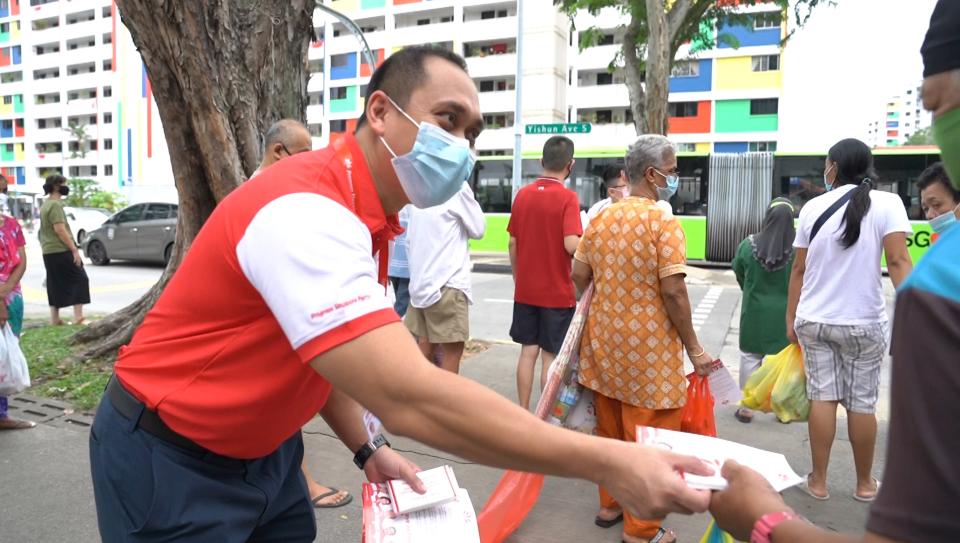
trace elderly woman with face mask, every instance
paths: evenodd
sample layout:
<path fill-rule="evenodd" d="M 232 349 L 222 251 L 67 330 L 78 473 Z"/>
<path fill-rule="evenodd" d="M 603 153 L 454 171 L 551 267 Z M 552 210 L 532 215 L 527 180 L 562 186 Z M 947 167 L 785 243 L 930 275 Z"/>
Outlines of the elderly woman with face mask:
<path fill-rule="evenodd" d="M 680 223 L 664 205 L 680 185 L 674 146 L 662 135 L 643 135 L 629 148 L 624 165 L 629 195 L 610 206 L 591 222 L 574 256 L 573 281 L 581 291 L 593 280 L 595 291 L 580 347 L 580 382 L 594 392 L 598 436 L 634 442 L 638 424 L 679 431 L 685 399 L 684 348 L 699 373 L 706 374 L 713 360 L 701 345 L 692 324 L 690 305 L 685 286 L 685 238 Z M 657 520 L 641 520 L 625 512 L 604 487 L 600 487 L 600 509 L 594 523 L 607 528 L 624 519 L 622 540 L 628 543 L 676 541 L 676 537 Z"/>

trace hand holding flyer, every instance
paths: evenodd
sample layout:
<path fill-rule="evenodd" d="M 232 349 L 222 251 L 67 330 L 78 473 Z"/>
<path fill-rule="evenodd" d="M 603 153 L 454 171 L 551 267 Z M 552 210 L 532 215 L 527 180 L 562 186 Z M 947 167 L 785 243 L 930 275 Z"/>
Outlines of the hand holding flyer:
<path fill-rule="evenodd" d="M 714 469 L 715 473 L 711 476 L 700 476 L 684 474 L 684 478 L 690 487 L 696 489 L 725 490 L 728 482 L 720 475 L 721 468 L 726 460 L 732 459 L 760 473 L 778 493 L 800 483 L 804 480 L 792 470 L 784 455 L 716 438 L 643 426 L 637 426 L 637 440 L 639 444 L 667 449 L 675 453 L 697 457 Z"/>

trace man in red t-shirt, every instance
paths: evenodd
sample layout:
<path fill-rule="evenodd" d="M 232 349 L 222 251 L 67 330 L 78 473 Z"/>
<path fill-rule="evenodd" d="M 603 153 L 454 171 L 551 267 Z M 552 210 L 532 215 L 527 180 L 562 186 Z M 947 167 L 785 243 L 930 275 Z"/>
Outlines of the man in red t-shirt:
<path fill-rule="evenodd" d="M 573 315 L 576 302 L 571 277 L 571 260 L 582 234 L 579 200 L 576 193 L 564 186 L 564 180 L 571 174 L 574 163 L 574 144 L 568 137 L 554 135 L 544 144 L 542 161 L 543 173 L 535 182 L 519 190 L 513 204 L 507 229 L 510 234 L 509 251 L 515 284 L 513 319 L 510 331 L 511 338 L 522 345 L 517 372 L 519 404 L 528 410 L 537 357 L 541 358 L 541 390 L 546 382 L 547 370 L 560 348 Z"/>
<path fill-rule="evenodd" d="M 417 467 L 393 451 L 363 407 L 381 418 L 386 429 L 474 461 L 516 470 L 587 479 L 605 486 L 626 510 L 646 519 L 707 508 L 709 493 L 689 489 L 679 472 L 711 473 L 699 460 L 633 444 L 593 437 L 548 425 L 484 386 L 431 365 L 420 352 L 386 296 L 388 242 L 400 229 L 395 213 L 409 202 L 421 209 L 441 204 L 458 191 L 473 168 L 472 146 L 483 125 L 477 92 L 463 59 L 442 48 L 416 45 L 393 54 L 372 75 L 356 135 L 346 135 L 325 149 L 287 157 L 236 189 L 215 208 L 156 304 L 121 353 L 90 432 L 90 461 L 100 534 L 104 542 L 314 542 L 316 535 L 315 518 L 300 469 L 303 450 L 300 428 L 319 411 L 371 481 L 402 478 L 422 492 Z"/>

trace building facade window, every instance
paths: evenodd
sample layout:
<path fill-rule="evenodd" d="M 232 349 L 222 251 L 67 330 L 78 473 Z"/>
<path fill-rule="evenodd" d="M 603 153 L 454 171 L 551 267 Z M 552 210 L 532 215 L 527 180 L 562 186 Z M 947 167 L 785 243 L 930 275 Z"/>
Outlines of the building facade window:
<path fill-rule="evenodd" d="M 696 117 L 698 114 L 698 102 L 675 102 L 673 103 L 669 103 L 668 107 L 669 117 Z"/>
<path fill-rule="evenodd" d="M 771 99 L 755 99 L 750 101 L 750 115 L 761 115 L 778 114 L 778 98 L 773 98 Z"/>
<path fill-rule="evenodd" d="M 109 176 L 113 175 L 113 165 L 105 165 L 104 170 L 104 175 Z"/>
<path fill-rule="evenodd" d="M 766 142 L 749 142 L 748 147 L 749 152 L 775 152 L 777 148 L 777 143 L 772 141 Z"/>
<path fill-rule="evenodd" d="M 104 139 L 104 144 L 103 146 L 104 150 L 110 150 L 113 148 L 112 143 L 112 139 Z"/>
<path fill-rule="evenodd" d="M 606 72 L 601 72 L 596 74 L 596 85 L 613 85 L 613 74 Z"/>
<path fill-rule="evenodd" d="M 699 61 L 693 60 L 695 61 L 684 61 L 675 63 L 671 69 L 671 77 L 698 77 L 700 74 L 700 69 Z"/>
<path fill-rule="evenodd" d="M 759 13 L 753 16 L 754 24 L 754 28 L 756 29 L 779 28 L 781 25 L 782 17 L 780 12 L 769 12 L 765 13 Z"/>
<path fill-rule="evenodd" d="M 331 132 L 346 132 L 346 120 L 341 119 L 339 120 L 330 120 L 330 128 Z"/>
<path fill-rule="evenodd" d="M 347 99 L 347 87 L 335 87 L 330 89 L 330 96 L 332 100 Z"/>
<path fill-rule="evenodd" d="M 696 143 L 677 143 L 676 146 L 678 152 L 696 152 Z"/>
<path fill-rule="evenodd" d="M 760 56 L 752 56 L 752 71 L 755 72 L 778 71 L 780 69 L 779 65 L 780 55 L 764 55 Z"/>

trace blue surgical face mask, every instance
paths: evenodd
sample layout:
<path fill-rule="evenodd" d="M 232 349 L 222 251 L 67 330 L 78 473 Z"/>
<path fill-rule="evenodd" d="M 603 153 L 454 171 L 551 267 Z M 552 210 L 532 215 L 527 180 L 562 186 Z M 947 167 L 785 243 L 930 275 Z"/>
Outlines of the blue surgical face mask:
<path fill-rule="evenodd" d="M 473 169 L 475 160 L 468 141 L 454 136 L 434 124 L 416 121 L 388 97 L 390 103 L 411 122 L 419 128 L 416 139 L 411 152 L 398 156 L 381 136 L 381 141 L 393 156 L 392 163 L 402 188 L 412 204 L 418 208 L 428 208 L 444 203 L 459 191 Z"/>
<path fill-rule="evenodd" d="M 832 164 L 831 166 L 827 168 L 824 172 L 823 177 L 824 185 L 827 191 L 831 191 L 833 188 L 833 184 L 829 182 L 827 173 L 828 174 L 830 170 L 834 167 Z"/>
<path fill-rule="evenodd" d="M 652 168 L 658 173 L 665 178 L 666 183 L 666 187 L 661 187 L 655 184 L 656 191 L 658 196 L 658 200 L 665 201 L 669 200 L 676 192 L 679 186 L 679 174 L 665 174 L 661 172 L 656 168 Z"/>
<path fill-rule="evenodd" d="M 935 233 L 942 234 L 955 224 L 957 223 L 956 213 L 960 206 L 958 206 L 951 211 L 940 215 L 928 221 L 931 228 Z"/>

